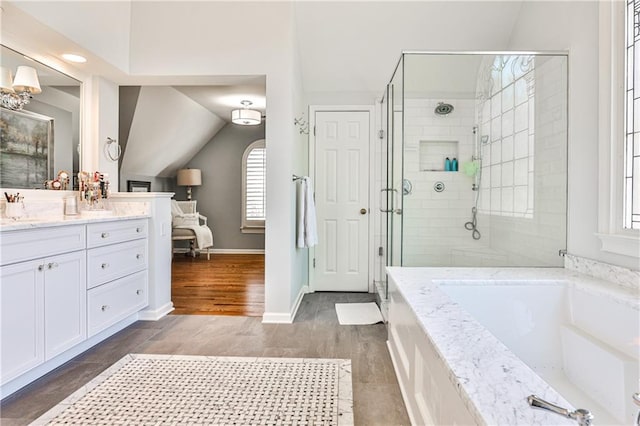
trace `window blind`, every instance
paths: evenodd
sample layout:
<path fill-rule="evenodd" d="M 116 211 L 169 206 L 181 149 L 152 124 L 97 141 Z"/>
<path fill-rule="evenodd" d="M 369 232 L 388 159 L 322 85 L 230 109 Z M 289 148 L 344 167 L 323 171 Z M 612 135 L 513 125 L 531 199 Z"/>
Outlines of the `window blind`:
<path fill-rule="evenodd" d="M 245 216 L 247 220 L 256 221 L 264 221 L 266 217 L 266 148 L 253 148 L 247 157 L 246 168 L 245 207 Z"/>

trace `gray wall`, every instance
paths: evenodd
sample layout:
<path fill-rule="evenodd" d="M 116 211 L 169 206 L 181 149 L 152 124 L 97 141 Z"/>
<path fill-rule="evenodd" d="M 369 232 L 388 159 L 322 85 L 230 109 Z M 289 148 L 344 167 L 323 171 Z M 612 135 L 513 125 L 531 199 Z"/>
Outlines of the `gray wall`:
<path fill-rule="evenodd" d="M 209 224 L 214 234 L 214 249 L 264 249 L 264 234 L 243 234 L 240 230 L 241 223 L 242 183 L 242 158 L 245 148 L 254 141 L 265 137 L 265 129 L 264 124 L 257 126 L 240 126 L 232 124 L 227 124 L 189 161 L 185 168 L 197 168 L 202 170 L 202 185 L 193 189 L 193 198 L 198 201 L 198 209 L 200 213 L 208 217 Z M 186 187 L 176 187 L 176 199 L 181 200 L 186 199 Z"/>

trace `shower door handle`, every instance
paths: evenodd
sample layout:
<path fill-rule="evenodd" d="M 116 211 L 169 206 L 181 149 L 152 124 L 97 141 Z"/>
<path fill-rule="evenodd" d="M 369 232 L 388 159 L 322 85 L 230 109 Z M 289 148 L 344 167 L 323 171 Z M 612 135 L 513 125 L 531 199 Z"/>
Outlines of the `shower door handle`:
<path fill-rule="evenodd" d="M 388 202 L 388 192 L 393 191 L 394 191 L 398 192 L 394 189 L 390 188 L 383 188 L 382 190 L 381 188 L 380 204 L 379 211 L 385 213 L 391 213 L 395 210 L 393 210 L 393 205 L 391 209 L 385 209 L 383 205 L 382 204 L 384 196 L 385 198 L 385 194 L 386 192 L 386 197 Z M 394 201 L 392 199 L 392 205 Z"/>

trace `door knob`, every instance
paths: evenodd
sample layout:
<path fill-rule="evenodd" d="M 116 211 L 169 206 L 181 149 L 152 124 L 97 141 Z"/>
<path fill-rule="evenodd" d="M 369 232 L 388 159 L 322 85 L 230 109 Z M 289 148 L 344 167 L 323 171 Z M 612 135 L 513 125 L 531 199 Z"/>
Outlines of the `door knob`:
<path fill-rule="evenodd" d="M 361 215 L 365 215 L 367 213 L 367 209 L 366 208 L 362 208 L 361 210 L 360 208 L 360 213 Z"/>

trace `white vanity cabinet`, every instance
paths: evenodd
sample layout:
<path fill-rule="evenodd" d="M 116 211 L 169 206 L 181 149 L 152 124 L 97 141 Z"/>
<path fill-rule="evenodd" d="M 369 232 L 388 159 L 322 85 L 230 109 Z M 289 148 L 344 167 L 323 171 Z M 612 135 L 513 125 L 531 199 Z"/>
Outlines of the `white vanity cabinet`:
<path fill-rule="evenodd" d="M 138 312 L 148 305 L 148 218 L 132 218 L 100 221 L 77 224 L 43 224 L 25 229 L 3 230 L 0 236 L 0 396 L 4 397 L 55 368 L 136 320 Z"/>
<path fill-rule="evenodd" d="M 84 227 L 80 226 L 55 235 L 76 235 L 79 243 L 74 245 L 64 245 L 65 249 L 76 249 L 68 253 L 19 262 L 0 267 L 0 360 L 1 382 L 4 383 L 63 352 L 86 339 L 86 291 L 85 286 L 86 266 L 85 251 L 77 248 L 84 246 Z M 36 253 L 52 253 L 59 249 L 43 231 L 25 231 L 25 238 L 35 243 L 39 233 L 42 241 L 52 243 L 49 249 L 39 249 L 29 250 L 28 244 L 16 253 L 16 247 L 10 243 L 16 240 L 13 233 L 2 236 L 2 252 L 13 252 L 12 256 L 17 259 L 27 258 Z"/>
<path fill-rule="evenodd" d="M 92 224 L 87 226 L 88 244 L 87 258 L 88 262 L 87 296 L 88 302 L 88 324 L 89 336 L 92 336 L 132 314 L 147 306 L 148 298 L 147 220 L 131 220 L 133 221 Z"/>

